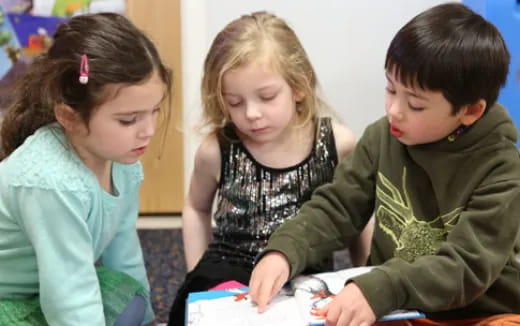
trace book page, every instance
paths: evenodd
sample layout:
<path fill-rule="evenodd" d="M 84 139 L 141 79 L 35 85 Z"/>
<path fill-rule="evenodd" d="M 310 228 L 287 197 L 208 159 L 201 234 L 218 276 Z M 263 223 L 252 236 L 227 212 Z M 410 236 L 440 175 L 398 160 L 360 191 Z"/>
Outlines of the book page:
<path fill-rule="evenodd" d="M 353 277 L 370 271 L 373 267 L 358 267 L 332 272 L 322 273 L 310 275 L 305 275 L 294 278 L 291 282 L 290 285 L 294 293 L 295 299 L 297 301 L 300 312 L 306 321 L 303 325 L 322 325 L 325 319 L 317 312 L 332 300 L 335 294 L 339 293 L 343 288 L 346 281 Z"/>
<path fill-rule="evenodd" d="M 319 310 L 332 300 L 336 294 L 342 290 L 346 281 L 353 277 L 370 271 L 373 267 L 359 267 L 332 272 L 300 276 L 295 278 L 275 296 L 265 312 L 261 314 L 257 313 L 257 306 L 252 302 L 248 292 L 248 288 L 190 293 L 188 300 L 187 313 L 187 326 L 218 326 L 222 325 L 231 326 L 246 325 L 250 326 L 277 325 L 291 326 L 324 325 L 324 317 L 320 316 Z M 389 314 L 378 321 L 418 318 L 425 316 L 417 311 L 407 310 L 402 310 Z"/>
<path fill-rule="evenodd" d="M 273 325 L 301 326 L 306 324 L 301 318 L 300 313 L 293 296 L 289 296 L 282 292 L 273 298 L 273 300 L 264 313 L 260 314 L 257 311 L 257 306 L 251 302 L 247 289 L 235 289 L 236 294 L 230 296 L 213 299 L 202 299 L 189 303 L 188 308 L 187 326 L 217 326 L 221 325 L 232 326 L 241 326 L 246 325 L 250 326 Z"/>
<path fill-rule="evenodd" d="M 303 318 L 305 321 L 304 325 L 323 325 L 325 319 L 318 311 L 333 300 L 334 296 L 340 292 L 344 287 L 346 281 L 358 275 L 368 272 L 375 267 L 358 267 L 332 272 L 307 275 L 297 277 L 291 281 L 290 285 Z M 377 321 L 383 321 L 407 319 L 420 318 L 425 315 L 415 310 L 398 310 L 382 317 Z"/>

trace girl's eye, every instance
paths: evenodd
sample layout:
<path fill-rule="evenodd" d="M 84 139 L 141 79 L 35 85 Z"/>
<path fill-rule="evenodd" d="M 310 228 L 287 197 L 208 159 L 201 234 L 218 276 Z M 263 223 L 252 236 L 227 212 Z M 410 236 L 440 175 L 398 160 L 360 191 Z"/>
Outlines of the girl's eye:
<path fill-rule="evenodd" d="M 274 95 L 268 95 L 260 96 L 260 98 L 264 101 L 269 101 L 273 100 L 276 96 L 276 94 L 272 94 Z"/>
<path fill-rule="evenodd" d="M 228 102 L 228 105 L 231 107 L 237 107 L 243 102 L 239 101 L 237 102 Z"/>
<path fill-rule="evenodd" d="M 156 114 L 160 113 L 161 109 L 160 106 L 159 108 L 155 108 L 152 112 L 152 114 Z"/>
<path fill-rule="evenodd" d="M 135 124 L 137 120 L 137 118 L 134 118 L 130 120 L 118 120 L 121 125 L 125 126 L 129 126 Z"/>

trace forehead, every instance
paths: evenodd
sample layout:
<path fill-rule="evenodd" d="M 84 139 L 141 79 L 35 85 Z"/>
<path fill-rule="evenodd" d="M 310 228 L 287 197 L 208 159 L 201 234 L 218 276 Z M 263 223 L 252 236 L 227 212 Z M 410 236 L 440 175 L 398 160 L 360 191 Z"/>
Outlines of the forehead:
<path fill-rule="evenodd" d="M 111 84 L 106 86 L 104 92 L 104 99 L 97 109 L 99 111 L 105 111 L 108 113 L 121 113 L 153 109 L 161 102 L 166 92 L 166 86 L 156 73 L 142 83 L 134 84 Z"/>
<path fill-rule="evenodd" d="M 224 88 L 231 86 L 243 86 L 247 84 L 255 84 L 262 83 L 270 81 L 279 80 L 283 80 L 283 78 L 278 71 L 271 66 L 262 63 L 254 62 L 244 64 L 232 69 L 231 69 L 224 73 L 222 80 Z"/>

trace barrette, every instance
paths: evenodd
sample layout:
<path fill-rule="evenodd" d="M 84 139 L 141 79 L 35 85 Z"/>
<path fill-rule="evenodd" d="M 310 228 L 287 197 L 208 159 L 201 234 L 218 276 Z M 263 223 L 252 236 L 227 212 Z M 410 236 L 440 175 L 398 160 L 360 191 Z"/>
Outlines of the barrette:
<path fill-rule="evenodd" d="M 88 83 L 89 73 L 88 58 L 86 54 L 83 54 L 81 58 L 80 73 L 79 82 L 82 84 L 86 84 Z"/>

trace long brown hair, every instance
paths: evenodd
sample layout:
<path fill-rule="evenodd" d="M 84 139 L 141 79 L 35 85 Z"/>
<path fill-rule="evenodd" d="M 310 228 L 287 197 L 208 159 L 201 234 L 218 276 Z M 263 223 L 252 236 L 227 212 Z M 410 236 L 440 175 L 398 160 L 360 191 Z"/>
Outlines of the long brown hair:
<path fill-rule="evenodd" d="M 163 63 L 153 43 L 123 15 L 109 13 L 76 16 L 59 26 L 54 36 L 54 43 L 47 52 L 36 57 L 31 63 L 27 71 L 16 83 L 7 107 L 7 113 L 2 124 L 1 135 L 3 156 L 9 155 L 40 127 L 56 121 L 54 110 L 56 104 L 66 104 L 75 110 L 87 124 L 93 110 L 105 100 L 105 86 L 112 84 L 134 84 L 144 81 L 156 71 L 170 92 L 172 80 L 171 72 Z M 84 54 L 88 56 L 89 79 L 87 84 L 80 84 L 79 77 L 81 58 Z"/>

